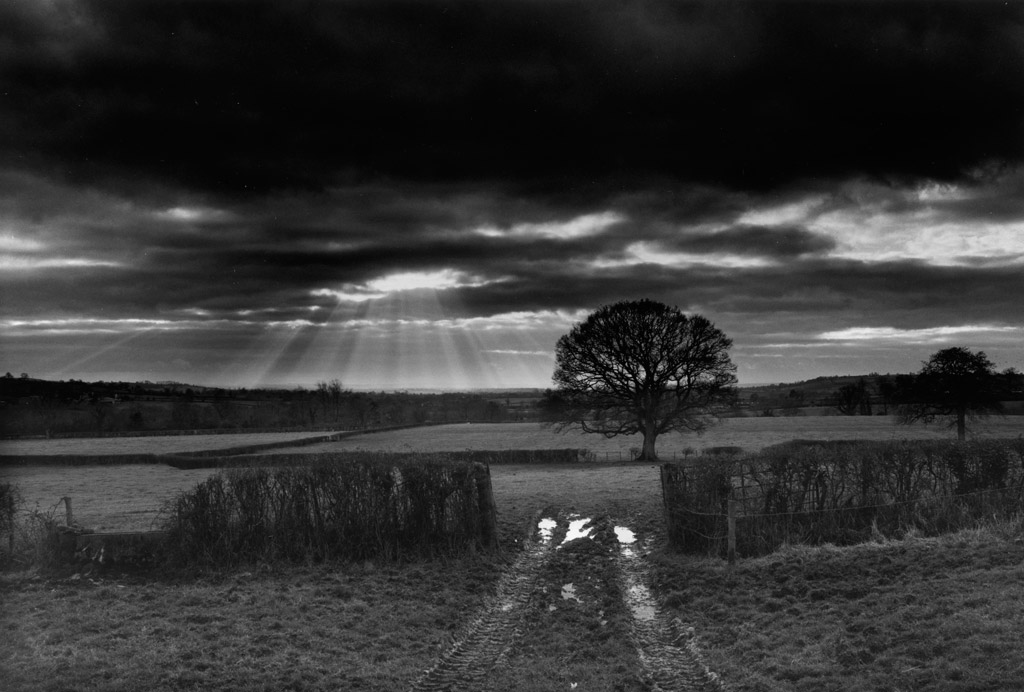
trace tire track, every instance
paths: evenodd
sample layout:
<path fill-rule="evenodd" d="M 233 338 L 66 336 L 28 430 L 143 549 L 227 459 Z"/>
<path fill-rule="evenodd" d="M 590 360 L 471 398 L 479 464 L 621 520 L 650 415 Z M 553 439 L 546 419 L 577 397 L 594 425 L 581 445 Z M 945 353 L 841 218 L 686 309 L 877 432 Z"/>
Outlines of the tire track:
<path fill-rule="evenodd" d="M 543 519 L 534 532 L 523 551 L 512 566 L 499 580 L 495 596 L 469 624 L 460 638 L 410 687 L 410 692 L 456 692 L 475 688 L 510 651 L 517 637 L 521 636 L 524 621 L 544 571 L 552 561 L 555 553 L 555 534 L 564 535 L 554 520 Z M 630 634 L 637 652 L 643 679 L 652 692 L 727 692 L 717 675 L 709 670 L 700 654 L 692 628 L 687 628 L 677 619 L 666 619 L 646 583 L 647 570 L 642 557 L 620 535 L 617 550 L 613 549 L 614 563 L 624 604 L 630 615 Z M 609 527 L 607 534 L 596 532 L 594 538 L 606 546 L 614 540 Z"/>
<path fill-rule="evenodd" d="M 725 692 L 726 688 L 718 676 L 706 666 L 696 644 L 693 628 L 687 628 L 676 618 L 667 620 L 645 582 L 647 571 L 642 560 L 630 543 L 622 542 L 622 536 L 616 557 L 625 605 L 632 616 L 631 633 L 643 671 L 643 676 L 653 692 Z"/>
<path fill-rule="evenodd" d="M 526 547 L 510 569 L 499 580 L 495 597 L 469 625 L 461 638 L 442 656 L 434 667 L 426 671 L 410 688 L 410 692 L 436 692 L 461 690 L 487 676 L 493 667 L 505 657 L 521 630 L 520 626 L 538 580 L 538 576 L 551 557 L 554 544 L 553 537 L 556 527 L 556 521 L 545 519 L 537 524 L 539 536 L 535 538 L 531 535 Z"/>

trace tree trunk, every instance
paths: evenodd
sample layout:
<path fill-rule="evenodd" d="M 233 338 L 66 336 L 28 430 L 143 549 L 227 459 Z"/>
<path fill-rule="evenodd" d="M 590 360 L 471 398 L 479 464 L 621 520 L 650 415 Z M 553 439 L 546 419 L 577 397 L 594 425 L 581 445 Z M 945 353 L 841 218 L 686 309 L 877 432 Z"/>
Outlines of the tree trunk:
<path fill-rule="evenodd" d="M 648 422 L 645 426 L 644 434 L 643 445 L 639 461 L 657 461 L 657 456 L 655 446 L 657 431 L 653 422 Z"/>
<path fill-rule="evenodd" d="M 957 411 L 957 428 L 958 440 L 962 442 L 966 440 L 966 411 L 961 409 Z"/>

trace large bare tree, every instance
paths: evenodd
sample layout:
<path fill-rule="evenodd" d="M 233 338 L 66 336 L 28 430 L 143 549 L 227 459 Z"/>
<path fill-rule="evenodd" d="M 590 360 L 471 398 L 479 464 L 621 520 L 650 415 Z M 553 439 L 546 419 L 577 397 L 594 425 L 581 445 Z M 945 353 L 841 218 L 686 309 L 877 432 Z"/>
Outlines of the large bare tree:
<path fill-rule="evenodd" d="M 588 433 L 598 433 L 608 437 L 640 433 L 644 437 L 640 460 L 657 460 L 655 442 L 659 435 L 676 429 L 701 433 L 732 398 L 735 368 L 727 353 L 733 342 L 702 315 L 685 316 L 679 309 L 646 299 L 620 302 L 600 308 L 558 340 L 556 348 L 556 368 L 553 378 L 562 404 L 558 424 L 561 428 L 578 427 Z"/>

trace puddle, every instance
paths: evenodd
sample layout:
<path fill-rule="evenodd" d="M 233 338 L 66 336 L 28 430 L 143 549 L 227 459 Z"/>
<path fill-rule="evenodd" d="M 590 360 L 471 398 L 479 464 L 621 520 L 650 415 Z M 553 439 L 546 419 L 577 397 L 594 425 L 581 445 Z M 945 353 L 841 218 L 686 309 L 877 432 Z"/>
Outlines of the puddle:
<path fill-rule="evenodd" d="M 568 583 L 563 585 L 561 591 L 561 595 L 564 600 L 575 600 L 578 602 L 582 602 L 580 598 L 576 595 L 575 588 L 573 583 Z"/>
<path fill-rule="evenodd" d="M 557 523 L 555 519 L 549 518 L 542 518 L 538 524 L 538 529 L 540 536 L 541 543 L 546 543 L 550 542 L 553 536 L 554 529 L 557 527 Z"/>
<path fill-rule="evenodd" d="M 628 527 L 620 526 L 615 526 L 614 530 L 620 544 L 627 545 L 635 543 L 636 539 L 635 535 Z"/>
<path fill-rule="evenodd" d="M 636 555 L 631 546 L 637 542 L 636 536 L 632 530 L 624 526 L 615 526 L 614 528 L 620 547 L 621 553 L 625 556 L 631 558 Z"/>
<path fill-rule="evenodd" d="M 588 523 L 592 522 L 590 518 L 575 519 L 570 521 L 569 528 L 562 542 L 558 547 L 562 546 L 569 542 L 580 538 L 589 537 L 593 527 L 585 528 Z"/>
<path fill-rule="evenodd" d="M 635 620 L 641 622 L 650 622 L 656 619 L 657 612 L 655 599 L 649 588 L 643 584 L 638 574 L 631 569 L 625 569 L 626 589 L 626 602 Z M 640 559 L 632 547 L 637 541 L 634 531 L 624 526 L 615 526 L 614 530 L 618 539 L 620 553 L 626 560 L 628 565 L 636 565 Z"/>

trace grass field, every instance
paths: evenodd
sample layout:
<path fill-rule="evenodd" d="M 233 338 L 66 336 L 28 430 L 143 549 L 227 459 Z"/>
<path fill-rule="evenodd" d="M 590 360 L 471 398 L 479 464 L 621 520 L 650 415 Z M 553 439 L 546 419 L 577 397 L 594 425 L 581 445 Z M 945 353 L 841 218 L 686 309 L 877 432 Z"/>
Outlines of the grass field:
<path fill-rule="evenodd" d="M 284 433 L 237 433 L 131 437 L 0 440 L 0 456 L 47 455 L 114 455 L 169 454 L 223 449 L 320 437 L 330 433 L 298 432 Z"/>
<path fill-rule="evenodd" d="M 12 482 L 18 486 L 28 509 L 35 509 L 45 513 L 55 509 L 63 516 L 64 508 L 59 499 L 70 495 L 76 523 L 98 531 L 139 531 L 152 529 L 165 502 L 210 476 L 211 469 L 181 470 L 161 464 L 124 464 L 120 465 L 57 466 L 20 466 L 0 467 L 0 482 Z"/>
<path fill-rule="evenodd" d="M 843 548 L 790 546 L 763 558 L 741 559 L 733 569 L 719 561 L 675 554 L 666 549 L 657 464 L 606 463 L 581 465 L 492 465 L 503 553 L 419 564 L 253 565 L 226 573 L 139 572 L 72 568 L 56 573 L 0 574 L 0 679 L 4 690 L 32 692 L 67 690 L 405 690 L 465 635 L 520 557 L 539 516 L 578 514 L 630 527 L 638 538 L 638 559 L 659 612 L 693 628 L 693 642 L 730 690 L 748 692 L 823 690 L 931 691 L 1024 690 L 1024 598 L 1024 521 L 936 538 L 910 538 Z M 458 690 L 649 690 L 633 643 L 630 612 L 610 552 L 584 539 L 559 552 L 535 576 L 518 630 L 503 657 L 474 683 Z M 210 475 L 210 470 L 183 471 L 153 464 L 115 466 L 0 467 L 0 480 L 13 480 L 44 509 L 69 494 L 82 524 L 105 529 L 148 528 L 164 500 Z M 834 418 L 822 419 L 746 419 L 728 422 L 698 442 L 752 448 L 792 438 L 851 439 L 867 435 L 887 440 L 894 431 L 949 436 L 945 429 L 885 426 L 886 418 Z M 471 425 L 392 432 L 344 441 L 354 449 L 438 449 L 503 449 L 496 441 L 539 434 L 536 426 Z M 578 444 L 539 439 L 531 448 L 595 446 L 604 440 L 588 436 Z M 1004 425 L 1001 436 L 1017 436 L 1020 427 Z M 565 585 L 574 584 L 575 598 L 564 596 Z"/>
<path fill-rule="evenodd" d="M 540 514 L 577 512 L 630 526 L 638 534 L 653 593 L 663 611 L 695 629 L 695 641 L 708 664 L 735 691 L 793 690 L 1024 690 L 1024 660 L 1020 656 L 1024 615 L 1024 536 L 1021 524 L 933 539 L 914 538 L 842 549 L 793 547 L 763 558 L 743 560 L 732 570 L 720 562 L 678 555 L 665 551 L 656 465 L 604 464 L 581 466 L 492 466 L 504 554 L 411 565 L 254 566 L 224 574 L 61 573 L 0 576 L 0 676 L 9 690 L 406 690 L 465 630 L 516 557 L 530 527 Z M 523 625 L 526 633 L 513 641 L 501 664 L 468 689 L 537 690 L 643 690 L 638 660 L 629 645 L 629 615 L 600 552 L 576 557 L 565 551 L 539 575 Z M 578 600 L 558 595 L 566 583 L 575 583 Z"/>
<path fill-rule="evenodd" d="M 640 437 L 630 436 L 607 439 L 602 436 L 571 431 L 559 433 L 549 427 L 534 423 L 458 424 L 421 427 L 362 434 L 331 442 L 291 448 L 278 448 L 265 453 L 322 452 L 350 450 L 434 452 L 480 450 L 583 448 L 593 451 L 600 461 L 629 459 L 630 449 L 641 446 Z M 956 435 L 942 425 L 898 425 L 892 416 L 799 416 L 795 417 L 726 418 L 702 435 L 666 434 L 657 439 L 659 455 L 666 459 L 714 446 L 738 446 L 749 452 L 796 438 L 825 440 L 840 439 L 888 440 L 893 439 L 951 439 Z M 17 440 L 0 440 L 0 455 L 95 455 L 168 454 L 223 449 L 318 437 L 327 433 L 243 433 L 187 436 Z M 1024 416 L 993 417 L 976 425 L 974 432 L 984 437 L 1014 437 L 1024 434 Z"/>
<path fill-rule="evenodd" d="M 584 448 L 596 453 L 598 460 L 629 460 L 629 449 L 642 446 L 639 436 L 610 438 L 572 431 L 561 433 L 535 423 L 516 424 L 460 424 L 372 433 L 302 448 L 309 453 L 346 450 L 438 452 L 442 451 L 528 449 Z M 913 439 L 955 439 L 955 434 L 941 425 L 898 425 L 892 416 L 821 416 L 813 417 L 726 418 L 702 435 L 667 434 L 657 438 L 658 455 L 664 459 L 683 456 L 687 449 L 698 451 L 715 446 L 738 446 L 749 452 L 796 438 L 822 440 L 848 439 L 867 440 Z M 976 432 L 985 437 L 1015 437 L 1024 433 L 1024 416 L 992 418 L 979 424 Z M 283 453 L 290 450 L 285 448 L 267 453 Z"/>

